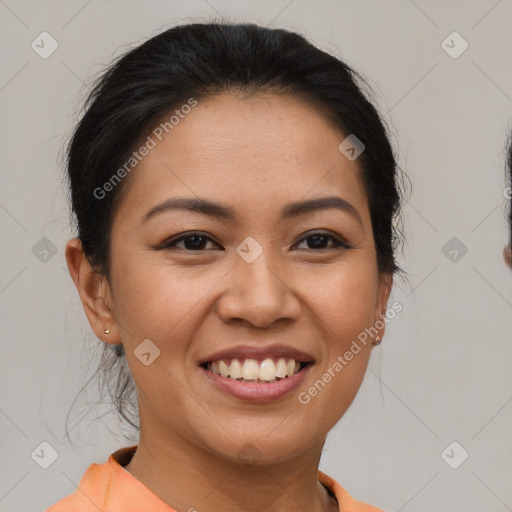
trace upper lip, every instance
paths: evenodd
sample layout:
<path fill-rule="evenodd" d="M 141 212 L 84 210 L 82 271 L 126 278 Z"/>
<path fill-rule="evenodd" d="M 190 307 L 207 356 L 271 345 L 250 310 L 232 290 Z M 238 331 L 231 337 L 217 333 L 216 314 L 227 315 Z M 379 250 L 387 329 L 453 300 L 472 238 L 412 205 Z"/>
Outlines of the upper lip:
<path fill-rule="evenodd" d="M 314 358 L 309 354 L 301 351 L 293 347 L 287 346 L 283 344 L 273 344 L 265 346 L 241 345 L 236 345 L 210 354 L 200 359 L 198 364 L 202 365 L 209 362 L 221 360 L 234 359 L 232 358 L 243 359 L 249 358 L 256 359 L 278 357 L 290 358 L 300 362 L 314 362 Z"/>

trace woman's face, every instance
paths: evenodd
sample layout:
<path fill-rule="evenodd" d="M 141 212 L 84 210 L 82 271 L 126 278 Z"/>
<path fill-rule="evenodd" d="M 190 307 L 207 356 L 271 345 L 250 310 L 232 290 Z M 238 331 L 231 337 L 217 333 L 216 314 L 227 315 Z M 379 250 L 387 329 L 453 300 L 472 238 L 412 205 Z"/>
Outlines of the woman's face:
<path fill-rule="evenodd" d="M 249 442 L 256 447 L 262 462 L 283 461 L 321 442 L 351 404 L 363 379 L 371 349 L 371 339 L 338 371 L 332 370 L 364 330 L 371 327 L 385 314 L 392 276 L 378 274 L 369 210 L 357 159 L 351 162 L 337 149 L 345 137 L 309 105 L 291 96 L 262 95 L 245 98 L 225 93 L 200 102 L 149 153 L 132 172 L 126 194 L 114 218 L 111 243 L 111 280 L 107 291 L 115 328 L 122 342 L 138 390 L 141 419 L 161 436 L 170 434 L 225 458 L 235 459 Z M 263 392 L 256 401 L 235 393 L 250 393 L 254 383 L 239 384 L 228 377 L 216 377 L 199 365 L 219 352 L 233 349 L 242 361 L 258 349 L 257 360 L 265 359 L 266 350 L 277 365 L 280 353 L 289 356 L 294 348 L 312 360 L 294 388 L 273 398 Z M 232 217 L 221 217 L 183 209 L 163 208 L 147 217 L 148 212 L 169 199 L 198 199 L 213 202 L 232 212 Z M 341 198 L 345 208 L 328 207 L 282 215 L 288 204 L 330 197 Z M 307 392 L 330 368 L 331 379 L 315 393 Z M 190 231 L 200 232 L 200 237 L 171 242 Z M 284 379 L 277 382 L 255 385 L 282 387 Z M 235 395 L 218 383 L 228 380 Z M 336 247 L 336 238 L 349 247 Z M 271 352 L 270 345 L 285 346 Z M 155 359 L 154 345 L 161 351 Z"/>

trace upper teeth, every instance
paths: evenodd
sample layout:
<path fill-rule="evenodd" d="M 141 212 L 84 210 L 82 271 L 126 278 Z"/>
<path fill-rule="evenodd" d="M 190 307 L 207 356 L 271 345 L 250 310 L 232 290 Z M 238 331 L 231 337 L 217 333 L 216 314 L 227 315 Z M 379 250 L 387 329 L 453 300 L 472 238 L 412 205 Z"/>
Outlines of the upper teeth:
<path fill-rule="evenodd" d="M 239 379 L 272 381 L 278 378 L 290 377 L 300 370 L 301 364 L 293 359 L 278 358 L 276 364 L 272 358 L 268 358 L 261 361 L 250 359 L 241 360 L 237 359 L 232 359 L 230 364 L 224 360 L 214 361 L 207 365 L 207 369 L 218 375 L 235 379 Z"/>

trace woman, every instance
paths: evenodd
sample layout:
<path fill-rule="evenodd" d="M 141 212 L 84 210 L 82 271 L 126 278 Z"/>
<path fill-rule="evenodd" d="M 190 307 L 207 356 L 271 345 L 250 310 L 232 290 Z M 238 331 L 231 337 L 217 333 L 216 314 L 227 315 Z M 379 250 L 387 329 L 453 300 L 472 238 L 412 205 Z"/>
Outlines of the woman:
<path fill-rule="evenodd" d="M 107 463 L 90 465 L 75 492 L 49 508 L 47 512 L 128 511 L 376 511 L 381 510 L 354 499 L 342 486 L 317 469 L 328 432 L 349 408 L 362 382 L 372 347 L 382 341 L 389 295 L 397 268 L 394 255 L 399 238 L 393 226 L 400 209 L 401 195 L 395 159 L 381 118 L 356 83 L 357 74 L 341 61 L 317 49 L 296 33 L 250 25 L 211 24 L 180 25 L 156 36 L 124 55 L 101 78 L 91 95 L 68 147 L 68 168 L 73 212 L 77 218 L 78 236 L 67 244 L 66 260 L 92 329 L 121 358 L 125 358 L 137 390 L 141 441 L 111 454 Z M 125 398 L 115 398 L 121 411 Z"/>

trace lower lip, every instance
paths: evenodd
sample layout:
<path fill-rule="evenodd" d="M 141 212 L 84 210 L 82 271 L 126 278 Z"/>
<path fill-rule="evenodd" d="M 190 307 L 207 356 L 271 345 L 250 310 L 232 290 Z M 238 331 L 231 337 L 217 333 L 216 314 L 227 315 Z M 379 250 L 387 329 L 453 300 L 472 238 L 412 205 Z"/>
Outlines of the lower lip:
<path fill-rule="evenodd" d="M 213 384 L 219 389 L 233 396 L 247 401 L 264 402 L 274 401 L 282 398 L 289 394 L 301 385 L 313 365 L 309 364 L 291 377 L 284 378 L 278 381 L 271 383 L 245 382 L 232 379 L 228 377 L 223 377 L 201 367 L 198 367 L 208 379 Z"/>

